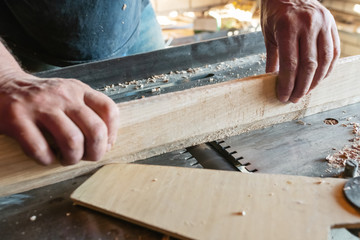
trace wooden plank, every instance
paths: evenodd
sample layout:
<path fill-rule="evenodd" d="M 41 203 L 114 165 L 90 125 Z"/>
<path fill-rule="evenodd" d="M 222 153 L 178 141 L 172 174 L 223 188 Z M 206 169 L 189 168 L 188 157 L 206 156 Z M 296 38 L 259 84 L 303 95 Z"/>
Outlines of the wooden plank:
<path fill-rule="evenodd" d="M 359 77 L 360 55 L 340 60 L 330 77 L 325 80 L 310 94 L 297 104 L 283 104 L 276 99 L 275 92 L 276 74 L 269 74 L 231 81 L 157 96 L 118 104 L 121 113 L 119 118 L 120 126 L 117 141 L 113 149 L 104 156 L 103 160 L 97 163 L 83 162 L 74 166 L 62 167 L 55 164 L 49 167 L 39 166 L 24 155 L 15 142 L 4 136 L 0 136 L 0 196 L 6 195 L 27 190 L 60 181 L 87 172 L 107 163 L 116 162 L 126 163 L 197 144 L 214 140 L 279 123 L 350 104 L 360 101 L 360 84 Z"/>
<path fill-rule="evenodd" d="M 327 240 L 331 227 L 355 227 L 360 226 L 360 214 L 345 200 L 342 189 L 346 180 L 331 178 L 314 178 L 284 175 L 254 174 L 247 174 L 235 172 L 130 164 L 114 164 L 103 167 L 74 192 L 71 197 L 76 203 L 132 222 L 164 233 L 175 237 L 187 239 L 264 239 L 282 240 L 295 239 L 304 240 L 308 239 Z"/>

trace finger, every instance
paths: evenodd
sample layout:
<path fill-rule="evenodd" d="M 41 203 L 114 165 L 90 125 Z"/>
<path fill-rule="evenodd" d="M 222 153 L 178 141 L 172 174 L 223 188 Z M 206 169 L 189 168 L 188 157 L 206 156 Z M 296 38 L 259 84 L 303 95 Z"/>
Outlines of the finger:
<path fill-rule="evenodd" d="M 325 77 L 328 72 L 331 63 L 333 59 L 334 54 L 333 47 L 333 40 L 331 34 L 331 30 L 327 30 L 329 31 L 320 31 L 317 42 L 318 54 L 318 67 L 315 73 L 315 75 L 310 87 L 308 93 L 317 86 L 320 81 Z"/>
<path fill-rule="evenodd" d="M 270 42 L 267 42 L 266 45 L 267 56 L 266 61 L 266 71 L 267 73 L 271 72 L 275 72 L 279 70 L 278 50 L 278 49 L 276 45 Z"/>
<path fill-rule="evenodd" d="M 26 117 L 22 116 L 21 119 L 15 117 L 12 121 L 11 128 L 10 126 L 9 131 L 6 131 L 7 135 L 12 137 L 19 143 L 25 154 L 32 158 L 42 165 L 49 165 L 55 161 L 55 157 L 42 133 L 32 120 Z"/>
<path fill-rule="evenodd" d="M 333 21 L 334 22 L 332 26 L 331 32 L 333 43 L 333 59 L 331 63 L 328 71 L 325 77 L 326 78 L 332 71 L 336 63 L 336 62 L 340 56 L 341 51 L 340 46 L 340 41 L 338 33 L 335 22 Z"/>
<path fill-rule="evenodd" d="M 96 113 L 85 105 L 76 109 L 68 110 L 66 114 L 80 129 L 85 137 L 85 147 L 83 159 L 88 160 L 95 161 L 100 160 L 106 151 L 108 143 L 108 139 L 107 134 L 108 130 L 105 123 L 102 120 Z"/>
<path fill-rule="evenodd" d="M 278 99 L 282 102 L 287 102 L 289 99 L 293 90 L 297 72 L 299 55 L 299 42 L 297 37 L 297 33 L 290 33 L 286 30 L 277 33 L 278 44 L 279 54 L 279 72 L 277 84 L 277 95 Z"/>
<path fill-rule="evenodd" d="M 62 157 L 61 156 L 60 160 L 63 165 L 71 165 L 76 163 L 80 161 L 84 153 L 84 137 L 80 129 L 67 117 L 63 111 L 59 111 L 44 115 L 40 117 L 40 123 L 51 135 L 55 139 L 56 145 L 60 148 Z"/>
<path fill-rule="evenodd" d="M 108 131 L 108 150 L 110 150 L 111 146 L 115 143 L 119 126 L 119 112 L 117 107 L 115 103 L 109 98 L 103 94 L 98 92 L 87 92 L 85 95 L 85 102 L 92 110 L 96 112 L 105 123 L 107 127 Z"/>
<path fill-rule="evenodd" d="M 310 87 L 316 71 L 318 66 L 317 55 L 317 34 L 305 34 L 305 36 L 300 39 L 299 57 L 300 61 L 295 84 L 294 89 L 289 100 L 294 103 L 298 102 L 308 91 Z"/>

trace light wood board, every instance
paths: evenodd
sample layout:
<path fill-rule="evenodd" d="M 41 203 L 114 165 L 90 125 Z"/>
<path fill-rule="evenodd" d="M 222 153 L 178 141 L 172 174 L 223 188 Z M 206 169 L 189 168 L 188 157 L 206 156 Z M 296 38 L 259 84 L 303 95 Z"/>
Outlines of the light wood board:
<path fill-rule="evenodd" d="M 278 101 L 275 94 L 276 74 L 268 74 L 211 85 L 186 90 L 118 104 L 120 112 L 118 139 L 113 149 L 105 155 L 102 161 L 97 163 L 83 162 L 74 166 L 62 167 L 56 164 L 46 168 L 38 165 L 26 157 L 14 141 L 5 136 L 0 136 L 0 196 L 20 192 L 64 180 L 92 170 L 107 163 L 116 162 L 124 163 L 146 158 L 163 153 L 214 140 L 279 123 L 350 104 L 360 102 L 360 67 L 360 56 L 353 56 L 339 61 L 330 77 L 323 81 L 311 94 L 307 96 L 298 104 L 283 104 Z"/>
<path fill-rule="evenodd" d="M 73 193 L 71 197 L 76 203 L 176 237 L 190 239 L 225 239 L 282 240 L 294 239 L 305 240 L 327 240 L 331 227 L 353 227 L 360 226 L 360 213 L 353 209 L 343 196 L 342 189 L 346 179 L 324 178 L 326 179 L 283 175 L 253 174 L 199 169 L 129 164 L 112 164 L 102 168 L 90 178 Z"/>

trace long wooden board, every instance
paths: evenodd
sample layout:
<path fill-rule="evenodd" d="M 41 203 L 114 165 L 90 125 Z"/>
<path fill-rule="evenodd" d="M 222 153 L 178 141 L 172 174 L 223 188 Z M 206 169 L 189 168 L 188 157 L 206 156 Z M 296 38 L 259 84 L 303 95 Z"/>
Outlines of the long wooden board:
<path fill-rule="evenodd" d="M 284 175 L 251 174 L 223 171 L 129 164 L 112 164 L 102 168 L 77 189 L 71 196 L 75 203 L 145 226 L 175 237 L 190 239 L 255 239 L 284 240 L 293 239 L 305 240 L 309 239 L 324 240 L 328 239 L 329 232 L 331 227 L 355 227 L 360 226 L 360 214 L 345 200 L 342 189 L 346 180 L 330 178 L 315 178 Z"/>
<path fill-rule="evenodd" d="M 338 63 L 330 77 L 323 81 L 311 94 L 307 96 L 298 104 L 283 104 L 278 101 L 275 94 L 276 74 L 268 74 L 201 87 L 118 104 L 121 114 L 119 119 L 120 125 L 117 142 L 112 150 L 106 154 L 101 162 L 95 163 L 83 162 L 74 166 L 62 167 L 56 164 L 45 168 L 36 164 L 25 156 L 14 141 L 5 136 L 0 136 L 0 196 L 16 193 L 63 180 L 82 174 L 110 162 L 129 162 L 197 144 L 218 139 L 256 129 L 354 103 L 360 102 L 360 83 L 359 79 L 360 71 L 360 56 L 341 59 Z"/>

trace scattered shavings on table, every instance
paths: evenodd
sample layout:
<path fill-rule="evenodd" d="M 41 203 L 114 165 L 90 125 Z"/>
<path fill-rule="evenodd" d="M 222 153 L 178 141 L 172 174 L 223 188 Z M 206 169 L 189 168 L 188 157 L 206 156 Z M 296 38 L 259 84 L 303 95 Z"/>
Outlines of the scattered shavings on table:
<path fill-rule="evenodd" d="M 349 141 L 353 144 L 345 146 L 343 149 L 339 150 L 333 154 L 327 155 L 326 159 L 331 167 L 336 168 L 341 168 L 345 166 L 345 161 L 349 159 L 353 159 L 360 163 L 360 124 L 358 123 L 352 123 L 348 124 L 343 124 L 344 127 L 348 127 L 348 126 L 352 127 L 352 133 L 354 134 L 354 138 L 349 140 Z"/>

